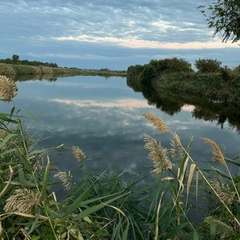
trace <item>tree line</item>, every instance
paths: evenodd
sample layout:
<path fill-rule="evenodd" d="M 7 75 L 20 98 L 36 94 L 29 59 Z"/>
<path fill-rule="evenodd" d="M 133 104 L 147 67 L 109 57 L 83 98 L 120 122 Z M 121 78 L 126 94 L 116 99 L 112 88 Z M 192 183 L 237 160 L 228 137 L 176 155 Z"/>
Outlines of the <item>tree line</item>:
<path fill-rule="evenodd" d="M 12 54 L 12 58 L 0 59 L 0 63 L 12 64 L 17 65 L 22 65 L 39 66 L 56 67 L 57 67 L 59 66 L 55 63 L 42 62 L 38 61 L 21 60 L 20 61 L 19 55 L 14 54 L 13 56 Z"/>

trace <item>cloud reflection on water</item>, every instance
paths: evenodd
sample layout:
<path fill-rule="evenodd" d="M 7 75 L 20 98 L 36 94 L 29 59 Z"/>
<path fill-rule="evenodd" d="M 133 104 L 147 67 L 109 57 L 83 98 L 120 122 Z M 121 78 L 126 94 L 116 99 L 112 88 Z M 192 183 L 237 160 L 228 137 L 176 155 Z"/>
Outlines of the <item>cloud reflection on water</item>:
<path fill-rule="evenodd" d="M 130 99 L 132 98 L 124 99 L 116 99 L 110 102 L 105 101 L 105 102 L 90 100 L 84 100 L 64 99 L 59 99 L 55 98 L 57 99 L 52 99 L 48 100 L 51 102 L 55 102 L 68 105 L 82 107 L 93 107 L 112 108 L 116 108 L 114 107 L 126 109 L 147 108 L 154 108 L 154 107 L 147 104 L 146 100 Z"/>
<path fill-rule="evenodd" d="M 90 157 L 101 156 L 95 161 L 91 161 L 89 166 L 103 170 L 107 168 L 118 170 L 123 170 L 128 169 L 129 174 L 135 173 L 144 166 L 151 166 L 151 162 L 147 158 L 147 153 L 144 147 L 143 133 L 145 133 L 155 138 L 165 147 L 169 147 L 170 138 L 170 134 L 158 134 L 149 122 L 141 116 L 144 113 L 151 113 L 160 117 L 172 130 L 177 132 L 181 137 L 185 147 L 190 139 L 194 135 L 194 140 L 191 153 L 195 159 L 204 161 L 203 152 L 210 150 L 201 142 L 200 137 L 207 137 L 212 138 L 220 144 L 224 143 L 229 151 L 233 153 L 240 151 L 238 144 L 239 142 L 239 136 L 230 129 L 225 129 L 221 130 L 215 121 L 205 121 L 193 118 L 192 113 L 194 106 L 190 105 L 183 106 L 181 111 L 171 116 L 149 104 L 143 97 L 141 93 L 136 93 L 126 86 L 126 82 L 122 79 L 112 78 L 107 80 L 103 78 L 95 77 L 81 77 L 77 77 L 60 79 L 55 82 L 50 83 L 45 81 L 39 82 L 28 82 L 20 83 L 19 90 L 19 94 L 16 105 L 22 109 L 22 106 L 30 111 L 42 124 L 45 128 L 38 130 L 47 140 L 42 143 L 46 146 L 55 146 L 63 143 L 67 146 L 78 145 Z M 61 167 L 65 169 L 74 169 L 75 165 L 71 160 L 67 161 L 72 157 L 63 155 L 57 157 Z M 32 125 L 28 127 L 34 132 L 39 126 Z M 210 160 L 206 157 L 206 161 Z"/>

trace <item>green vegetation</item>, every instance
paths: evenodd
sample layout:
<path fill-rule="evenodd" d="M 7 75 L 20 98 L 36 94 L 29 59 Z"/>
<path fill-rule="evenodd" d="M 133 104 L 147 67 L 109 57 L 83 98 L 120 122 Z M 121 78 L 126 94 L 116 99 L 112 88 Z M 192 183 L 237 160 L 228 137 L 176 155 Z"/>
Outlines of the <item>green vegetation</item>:
<path fill-rule="evenodd" d="M 216 103 L 214 102 L 222 103 L 234 106 L 240 106 L 240 97 L 239 93 L 240 87 L 240 81 L 239 66 L 234 69 L 231 69 L 227 67 L 222 67 L 220 61 L 209 59 L 200 59 L 196 60 L 195 65 L 199 71 L 193 71 L 190 64 L 181 59 L 171 58 L 173 59 L 153 60 L 148 64 L 141 66 L 138 65 L 129 67 L 127 71 L 127 81 L 128 85 L 137 91 L 141 91 L 146 98 L 151 102 L 151 98 L 158 94 L 158 95 L 165 91 L 176 94 L 181 95 L 186 94 L 194 96 L 202 97 L 211 102 Z M 168 62 L 168 67 L 163 67 L 163 62 Z"/>
<path fill-rule="evenodd" d="M 54 67 L 58 67 L 58 65 L 56 63 L 52 63 L 36 61 L 20 60 L 20 59 L 19 55 L 14 54 L 11 59 L 9 58 L 4 59 L 0 59 L 0 63 L 13 64 L 24 65 L 35 66 L 39 66 Z"/>
<path fill-rule="evenodd" d="M 195 61 L 195 65 L 199 73 L 216 73 L 221 72 L 221 65 L 222 63 L 220 61 L 211 59 L 200 59 Z"/>
<path fill-rule="evenodd" d="M 240 6 L 240 1 L 238 0 L 214 0 L 213 3 L 208 5 L 207 7 L 202 5 L 198 7 L 203 10 L 201 10 L 201 11 L 206 18 L 207 24 L 208 22 L 208 27 L 211 28 L 215 29 L 214 36 L 218 33 L 223 33 L 222 38 L 223 41 L 226 42 L 231 38 L 232 42 L 237 42 L 240 38 L 240 29 L 239 25 L 240 21 L 240 16 L 239 12 Z"/>
<path fill-rule="evenodd" d="M 236 167 L 240 166 L 239 156 L 232 160 L 224 156 L 217 144 L 210 139 L 202 138 L 213 151 L 213 158 L 220 167 L 215 166 L 202 169 L 190 155 L 191 144 L 193 139 L 184 147 L 179 136 L 171 131 L 167 125 L 155 115 L 149 114 L 142 114 L 152 124 L 160 134 L 168 134 L 172 137 L 170 150 L 160 145 L 159 141 L 146 134 L 144 136 L 146 150 L 150 152 L 148 158 L 153 162 L 151 181 L 146 182 L 144 177 L 130 181 L 125 181 L 123 172 L 112 177 L 105 171 L 99 177 L 88 171 L 84 162 L 95 160 L 86 157 L 83 151 L 78 146 L 68 147 L 61 146 L 45 149 L 37 148 L 36 140 L 25 131 L 22 123 L 23 113 L 17 109 L 12 100 L 16 94 L 17 88 L 16 83 L 11 81 L 6 76 L 0 76 L 0 96 L 3 105 L 5 101 L 12 103 L 12 110 L 8 113 L 0 113 L 0 163 L 1 167 L 0 176 L 0 239 L 75 239 L 79 240 L 86 239 L 117 239 L 121 240 L 134 239 L 139 240 L 156 239 L 236 239 L 240 238 L 239 173 L 235 176 L 229 170 L 231 166 Z M 71 150 L 76 162 L 79 167 L 72 173 L 59 170 L 51 161 L 52 153 Z M 199 215 L 198 221 L 190 220 L 190 210 Z M 54 191 L 57 185 L 63 187 L 60 195 Z M 152 74 L 152 68 L 148 68 L 144 74 Z"/>
<path fill-rule="evenodd" d="M 64 67 L 60 67 L 55 63 L 45 63 L 37 61 L 19 60 L 19 55 L 13 55 L 11 60 L 10 58 L 4 59 L 0 59 L 0 75 L 8 76 L 15 80 L 24 79 L 24 80 L 31 79 L 48 79 L 50 80 L 55 79 L 58 77 L 74 76 L 79 75 L 85 75 L 85 76 L 89 75 L 110 77 L 111 76 L 117 76 L 126 77 L 126 71 L 116 71 L 106 68 L 98 70 L 92 69 L 83 69 L 71 67 L 71 68 Z"/>
<path fill-rule="evenodd" d="M 172 115 L 180 111 L 185 104 L 196 106 L 192 111 L 194 117 L 210 121 L 215 119 L 222 128 L 225 122 L 228 122 L 230 126 L 240 131 L 240 113 L 239 109 L 240 103 L 240 66 L 238 66 L 233 69 L 221 66 L 221 62 L 213 59 L 199 59 L 195 61 L 196 71 L 194 71 L 190 68 L 184 68 L 184 72 L 173 64 L 173 72 L 169 67 L 166 72 L 162 67 L 163 60 L 159 60 L 160 65 L 156 64 L 158 60 L 151 60 L 149 64 L 143 65 L 129 66 L 127 73 L 127 83 L 134 91 L 141 92 L 150 105 L 154 105 L 158 108 L 170 115 Z M 166 61 L 176 63 L 177 62 L 175 58 Z M 151 69 L 152 75 L 149 75 L 149 69 Z M 179 60 L 180 66 L 182 65 L 182 61 Z"/>

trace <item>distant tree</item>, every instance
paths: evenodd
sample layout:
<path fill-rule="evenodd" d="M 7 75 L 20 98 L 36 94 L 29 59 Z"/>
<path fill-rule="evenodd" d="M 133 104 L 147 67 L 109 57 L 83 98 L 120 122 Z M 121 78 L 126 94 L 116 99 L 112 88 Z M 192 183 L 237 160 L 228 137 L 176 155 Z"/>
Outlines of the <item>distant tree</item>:
<path fill-rule="evenodd" d="M 201 11 L 206 18 L 207 23 L 209 28 L 213 28 L 215 29 L 214 33 L 214 37 L 217 33 L 223 33 L 222 38 L 222 42 L 226 42 L 230 39 L 234 42 L 238 41 L 240 38 L 240 0 L 214 0 L 213 3 L 207 6 L 208 7 L 200 5 L 199 7 Z"/>
<path fill-rule="evenodd" d="M 221 66 L 222 62 L 219 61 L 215 59 L 216 60 L 210 59 L 199 59 L 195 61 L 195 65 L 198 70 L 198 72 L 203 73 L 212 73 L 221 72 Z"/>
<path fill-rule="evenodd" d="M 13 54 L 12 59 L 13 64 L 17 64 L 19 60 L 19 56 L 18 55 L 14 55 Z"/>

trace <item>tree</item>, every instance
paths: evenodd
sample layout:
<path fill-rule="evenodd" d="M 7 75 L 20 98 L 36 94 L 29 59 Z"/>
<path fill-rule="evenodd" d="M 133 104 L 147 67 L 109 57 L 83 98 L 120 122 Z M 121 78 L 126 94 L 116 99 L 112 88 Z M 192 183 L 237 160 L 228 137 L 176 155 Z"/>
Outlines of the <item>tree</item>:
<path fill-rule="evenodd" d="M 217 33 L 223 33 L 222 37 L 222 41 L 226 43 L 229 39 L 233 42 L 237 42 L 240 38 L 240 1 L 238 0 L 214 0 L 212 4 L 208 5 L 207 7 L 202 5 L 198 7 L 203 10 L 201 10 L 201 11 L 206 18 L 207 23 L 209 28 L 213 28 L 215 29 L 214 33 L 214 37 Z"/>
<path fill-rule="evenodd" d="M 150 63 L 154 67 L 156 71 L 159 75 L 167 73 L 186 72 L 192 72 L 191 64 L 187 62 L 187 61 L 183 59 L 173 58 L 165 58 L 167 59 L 155 60 L 151 60 Z"/>
<path fill-rule="evenodd" d="M 13 55 L 12 58 L 13 64 L 17 64 L 19 60 L 19 56 L 17 55 Z"/>
<path fill-rule="evenodd" d="M 198 70 L 198 72 L 203 73 L 213 73 L 220 72 L 221 70 L 221 66 L 222 62 L 219 61 L 215 59 L 216 60 L 210 59 L 199 59 L 195 61 L 195 65 Z"/>

